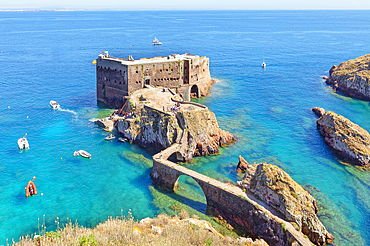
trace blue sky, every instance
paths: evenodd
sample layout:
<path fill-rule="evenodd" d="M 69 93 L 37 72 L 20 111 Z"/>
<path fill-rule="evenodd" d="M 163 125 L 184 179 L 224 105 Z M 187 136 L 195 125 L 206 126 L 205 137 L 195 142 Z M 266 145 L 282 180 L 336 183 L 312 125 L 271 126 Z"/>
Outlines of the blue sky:
<path fill-rule="evenodd" d="M 298 0 L 216 0 L 187 0 L 183 1 L 163 0 L 91 0 L 0 0 L 0 9 L 129 9 L 140 10 L 145 9 L 154 10 L 158 9 L 163 10 L 190 10 L 221 9 L 260 10 L 301 9 L 370 9 L 370 0 L 310 0 L 306 1 Z"/>

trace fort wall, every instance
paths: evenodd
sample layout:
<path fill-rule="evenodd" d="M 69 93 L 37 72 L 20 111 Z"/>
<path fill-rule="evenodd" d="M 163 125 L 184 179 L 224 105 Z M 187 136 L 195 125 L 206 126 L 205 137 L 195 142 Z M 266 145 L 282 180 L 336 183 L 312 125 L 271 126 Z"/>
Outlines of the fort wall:
<path fill-rule="evenodd" d="M 207 94 L 213 81 L 211 78 L 209 68 L 209 59 L 206 57 L 202 57 L 187 54 L 183 55 L 175 55 L 177 54 L 166 57 L 144 58 L 139 60 L 115 58 L 104 55 L 100 55 L 97 60 L 97 100 L 116 108 L 121 107 L 130 93 L 139 89 L 143 88 L 147 85 L 154 86 L 160 86 L 172 89 L 181 95 L 185 101 L 189 101 L 193 97 L 198 98 Z"/>

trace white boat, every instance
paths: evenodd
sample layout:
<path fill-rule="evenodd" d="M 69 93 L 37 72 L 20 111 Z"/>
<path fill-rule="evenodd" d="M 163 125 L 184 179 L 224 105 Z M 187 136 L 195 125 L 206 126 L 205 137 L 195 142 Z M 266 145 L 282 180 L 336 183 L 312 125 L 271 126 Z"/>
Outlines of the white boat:
<path fill-rule="evenodd" d="M 115 136 L 112 134 L 110 135 L 106 137 L 105 136 L 105 140 L 110 140 L 115 139 Z"/>
<path fill-rule="evenodd" d="M 118 140 L 121 142 L 123 142 L 123 143 L 128 141 L 128 139 L 120 137 Z"/>
<path fill-rule="evenodd" d="M 54 109 L 56 109 L 60 108 L 60 105 L 55 101 L 51 100 L 50 102 L 50 106 Z"/>
<path fill-rule="evenodd" d="M 263 53 L 263 62 L 261 66 L 264 68 L 266 67 L 266 63 L 264 61 L 264 51 Z"/>
<path fill-rule="evenodd" d="M 84 150 L 80 150 L 78 151 L 79 153 L 82 157 L 91 159 L 91 154 Z"/>
<path fill-rule="evenodd" d="M 160 43 L 159 41 L 155 36 L 155 39 L 153 41 L 153 45 L 162 45 L 161 41 Z"/>
<path fill-rule="evenodd" d="M 29 144 L 26 138 L 27 137 L 21 137 L 23 138 L 19 138 L 17 141 L 19 148 L 20 149 L 29 149 Z"/>

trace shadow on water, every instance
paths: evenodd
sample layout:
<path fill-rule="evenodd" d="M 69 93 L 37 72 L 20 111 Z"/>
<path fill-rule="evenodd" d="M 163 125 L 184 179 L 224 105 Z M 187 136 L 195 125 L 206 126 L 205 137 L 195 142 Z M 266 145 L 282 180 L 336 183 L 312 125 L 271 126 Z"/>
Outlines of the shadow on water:
<path fill-rule="evenodd" d="M 159 188 L 155 186 L 156 191 L 162 196 L 162 199 L 167 200 L 174 200 L 195 210 L 204 214 L 206 214 L 207 208 L 207 204 L 199 201 L 197 201 L 183 195 L 181 195 L 177 192 L 166 191 Z M 181 212 L 176 210 L 176 204 L 173 205 L 169 207 L 175 211 L 173 212 Z"/>
<path fill-rule="evenodd" d="M 17 205 L 22 205 L 26 203 L 27 202 L 27 198 L 24 191 L 22 189 L 14 198 L 14 204 Z"/>

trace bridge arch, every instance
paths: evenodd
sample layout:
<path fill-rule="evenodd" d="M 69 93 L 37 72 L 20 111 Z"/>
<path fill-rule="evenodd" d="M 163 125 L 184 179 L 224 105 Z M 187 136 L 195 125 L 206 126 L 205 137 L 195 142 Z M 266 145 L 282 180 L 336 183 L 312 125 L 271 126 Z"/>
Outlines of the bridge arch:
<path fill-rule="evenodd" d="M 199 182 L 199 181 L 188 175 L 183 174 L 181 175 L 180 175 L 176 181 L 176 186 L 174 190 L 176 194 L 180 196 L 185 198 L 182 202 L 191 207 L 199 211 L 206 212 L 207 210 L 207 198 L 205 195 L 203 188 Z"/>

